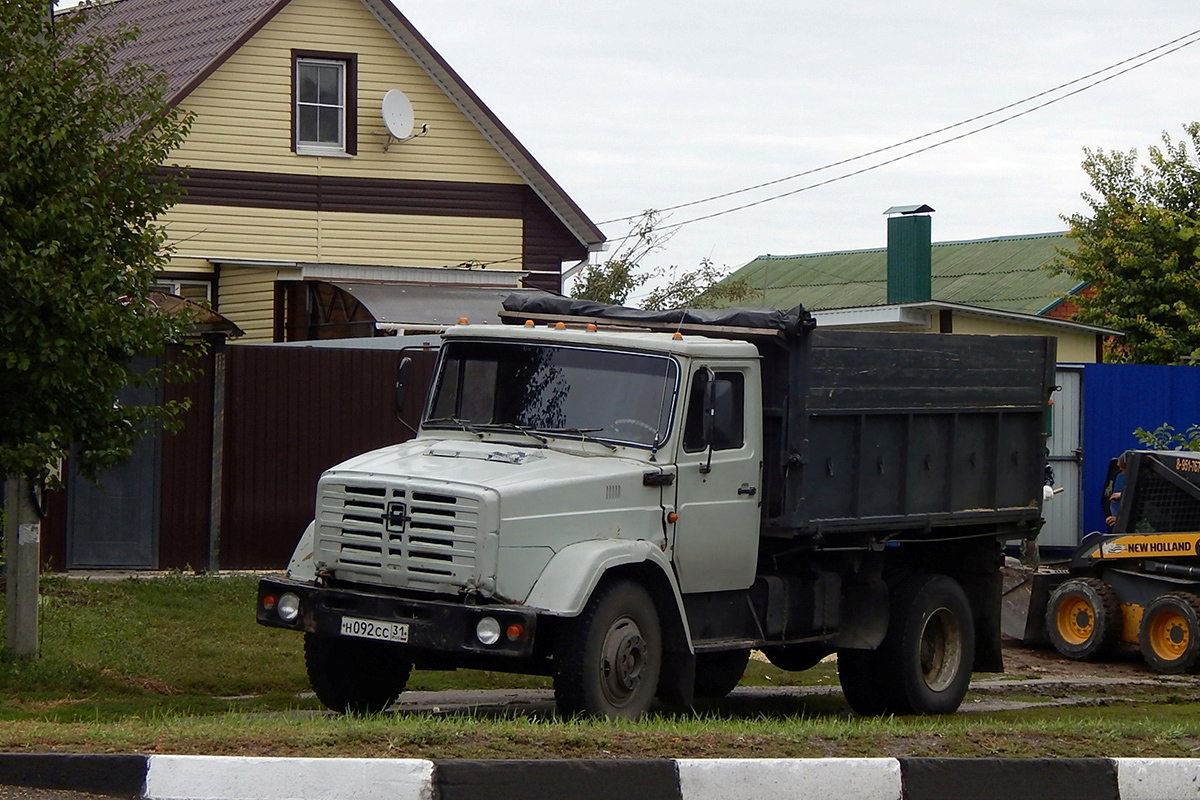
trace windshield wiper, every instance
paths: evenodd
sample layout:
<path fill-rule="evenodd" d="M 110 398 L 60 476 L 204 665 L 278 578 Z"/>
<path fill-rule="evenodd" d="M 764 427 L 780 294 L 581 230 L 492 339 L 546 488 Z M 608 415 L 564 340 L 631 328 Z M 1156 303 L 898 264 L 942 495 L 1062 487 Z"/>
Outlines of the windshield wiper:
<path fill-rule="evenodd" d="M 549 440 L 545 437 L 540 435 L 530 428 L 512 423 L 487 423 L 478 425 L 480 430 L 485 430 L 490 431 L 497 430 L 507 432 L 509 431 L 522 434 L 539 441 L 543 446 L 548 444 Z"/>
<path fill-rule="evenodd" d="M 536 429 L 542 433 L 576 435 L 581 441 L 590 442 L 601 444 L 614 451 L 619 449 L 610 443 L 593 438 L 587 435 L 605 430 L 601 427 L 586 428 L 572 427 L 540 427 Z"/>
<path fill-rule="evenodd" d="M 457 427 L 465 432 L 471 433 L 482 438 L 482 434 L 476 425 L 467 420 L 451 416 L 428 418 L 422 422 L 422 426 L 436 426 L 447 425 Z"/>

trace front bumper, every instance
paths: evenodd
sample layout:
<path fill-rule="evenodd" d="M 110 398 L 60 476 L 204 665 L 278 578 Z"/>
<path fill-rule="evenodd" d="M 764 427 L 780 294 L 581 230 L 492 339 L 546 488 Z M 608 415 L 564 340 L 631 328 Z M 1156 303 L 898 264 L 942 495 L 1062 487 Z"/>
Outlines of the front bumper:
<path fill-rule="evenodd" d="M 370 591 L 323 587 L 284 579 L 264 579 L 259 582 L 257 605 L 257 621 L 262 625 L 335 637 L 341 635 L 343 617 L 407 625 L 407 641 L 402 645 L 413 650 L 448 656 L 498 656 L 519 659 L 533 654 L 537 619 L 536 612 L 524 607 L 492 605 L 470 606 L 459 603 L 409 599 Z M 286 622 L 263 601 L 266 597 L 281 598 L 286 593 L 292 593 L 300 599 L 300 614 L 291 622 Z M 484 645 L 476 635 L 477 625 L 488 616 L 496 620 L 502 633 L 493 645 Z M 505 634 L 517 624 L 523 633 L 515 639 Z"/>

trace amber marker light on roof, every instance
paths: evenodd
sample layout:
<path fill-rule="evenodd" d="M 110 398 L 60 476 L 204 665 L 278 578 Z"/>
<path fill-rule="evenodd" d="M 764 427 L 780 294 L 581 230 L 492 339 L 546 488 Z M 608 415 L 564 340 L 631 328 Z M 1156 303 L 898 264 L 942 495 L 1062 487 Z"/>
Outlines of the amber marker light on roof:
<path fill-rule="evenodd" d="M 588 331 L 594 332 L 598 329 L 594 323 L 589 323 L 586 327 L 587 332 Z"/>
<path fill-rule="evenodd" d="M 675 340 L 681 340 L 683 337 L 681 333 L 679 332 L 675 332 L 672 338 Z"/>
<path fill-rule="evenodd" d="M 555 326 L 556 329 L 560 329 L 561 330 L 566 328 L 566 326 L 564 322 L 558 322 Z"/>
<path fill-rule="evenodd" d="M 527 319 L 524 323 L 524 327 L 535 327 L 535 324 L 533 320 L 529 319 Z"/>
<path fill-rule="evenodd" d="M 468 318 L 464 317 L 461 317 L 458 322 L 458 324 L 468 324 Z"/>

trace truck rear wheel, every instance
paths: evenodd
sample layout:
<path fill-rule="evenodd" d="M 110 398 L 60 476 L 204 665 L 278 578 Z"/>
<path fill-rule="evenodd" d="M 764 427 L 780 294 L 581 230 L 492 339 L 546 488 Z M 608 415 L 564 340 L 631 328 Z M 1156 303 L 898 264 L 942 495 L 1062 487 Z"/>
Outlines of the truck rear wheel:
<path fill-rule="evenodd" d="M 974 625 L 969 602 L 960 585 L 948 576 L 927 574 L 913 577 L 895 585 L 890 594 L 890 614 L 886 637 L 876 650 L 838 650 L 838 672 L 845 699 L 855 713 L 864 716 L 891 714 L 948 714 L 958 709 L 968 689 L 974 660 Z"/>
<path fill-rule="evenodd" d="M 383 643 L 306 633 L 304 640 L 305 664 L 310 683 L 317 697 L 327 708 L 342 713 L 365 714 L 381 712 L 391 705 L 405 689 L 413 664 L 399 656 L 395 647 Z"/>
<path fill-rule="evenodd" d="M 1158 597 L 1148 604 L 1142 617 L 1139 632 L 1139 645 L 1145 661 L 1155 672 L 1173 674 L 1195 671 L 1200 654 L 1200 598 L 1189 592 L 1172 592 Z"/>
<path fill-rule="evenodd" d="M 618 581 L 598 589 L 581 615 L 566 626 L 560 635 L 555 654 L 554 685 L 557 708 L 562 715 L 594 714 L 615 718 L 636 718 L 648 709 L 654 698 L 663 661 L 661 628 L 656 607 L 648 592 L 642 586 L 630 581 Z"/>
<path fill-rule="evenodd" d="M 1053 592 L 1047 605 L 1046 620 L 1047 635 L 1055 649 L 1067 658 L 1084 661 L 1096 660 L 1108 654 L 1117 643 L 1121 627 L 1121 611 L 1115 592 L 1108 584 L 1097 578 L 1073 578 L 1064 582 Z"/>
<path fill-rule="evenodd" d="M 727 696 L 738 684 L 743 676 L 750 657 L 750 651 L 746 649 L 696 654 L 696 666 L 694 696 L 699 699 L 718 699 Z"/>
<path fill-rule="evenodd" d="M 960 584 L 945 575 L 927 574 L 916 576 L 897 585 L 890 599 L 891 613 L 887 635 L 876 654 L 876 669 L 887 710 L 896 714 L 947 714 L 956 711 L 968 690 L 974 661 L 975 632 L 970 604 Z"/>

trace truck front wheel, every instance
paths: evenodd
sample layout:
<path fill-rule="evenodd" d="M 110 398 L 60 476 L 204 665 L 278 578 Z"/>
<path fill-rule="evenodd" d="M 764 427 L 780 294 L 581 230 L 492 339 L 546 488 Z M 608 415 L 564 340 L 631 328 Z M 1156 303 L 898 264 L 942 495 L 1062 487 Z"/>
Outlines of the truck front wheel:
<path fill-rule="evenodd" d="M 557 707 L 562 715 L 593 714 L 616 718 L 636 718 L 648 709 L 654 698 L 663 661 L 661 627 L 655 603 L 643 587 L 631 581 L 616 581 L 598 589 L 581 615 L 569 623 L 560 634 L 554 660 L 554 688 Z"/>
<path fill-rule="evenodd" d="M 413 664 L 399 656 L 394 646 L 373 641 L 323 636 L 306 632 L 304 641 L 305 663 L 310 683 L 317 697 L 327 708 L 342 713 L 365 714 L 381 712 L 391 705 L 404 690 Z"/>

